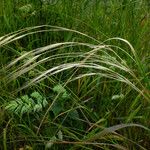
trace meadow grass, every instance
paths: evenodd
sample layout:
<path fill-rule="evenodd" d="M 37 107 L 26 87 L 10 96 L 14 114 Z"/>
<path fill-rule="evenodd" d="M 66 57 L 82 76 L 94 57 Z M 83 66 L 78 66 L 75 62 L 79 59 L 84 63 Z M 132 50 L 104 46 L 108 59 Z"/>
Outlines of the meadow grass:
<path fill-rule="evenodd" d="M 0 88 L 1 92 L 0 99 L 0 127 L 1 131 L 0 140 L 0 148 L 5 150 L 10 149 L 83 149 L 120 149 L 124 150 L 129 149 L 149 149 L 150 133 L 150 124 L 149 120 L 150 110 L 150 81 L 149 77 L 150 73 L 149 50 L 149 3 L 148 1 L 91 1 L 87 0 L 83 1 L 64 0 L 58 1 L 41 1 L 23 0 L 14 2 L 10 0 L 3 0 L 1 5 L 0 18 L 2 26 L 0 26 L 0 44 L 1 68 L 0 72 L 1 84 Z M 38 97 L 33 99 L 37 106 L 32 106 L 30 93 L 39 93 L 41 99 L 46 99 L 47 103 L 43 106 L 42 101 L 37 101 Z M 25 112 L 19 115 L 18 111 Z M 34 107 L 34 111 L 30 110 Z"/>

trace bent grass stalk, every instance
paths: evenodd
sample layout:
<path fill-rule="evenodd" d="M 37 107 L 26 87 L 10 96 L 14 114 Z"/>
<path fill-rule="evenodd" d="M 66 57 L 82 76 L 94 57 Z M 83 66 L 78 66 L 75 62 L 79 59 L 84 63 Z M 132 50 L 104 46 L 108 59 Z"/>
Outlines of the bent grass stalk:
<path fill-rule="evenodd" d="M 43 63 L 61 59 L 65 59 L 57 64 L 57 65 L 48 69 L 32 79 L 28 82 L 22 87 L 16 90 L 18 91 L 40 82 L 49 76 L 54 75 L 67 70 L 76 68 L 76 70 L 65 83 L 64 86 L 73 81 L 84 77 L 95 76 L 99 76 L 116 80 L 125 83 L 141 94 L 149 103 L 150 92 L 145 93 L 146 90 L 140 79 L 138 79 L 130 66 L 128 66 L 124 59 L 123 59 L 117 54 L 113 48 L 118 46 L 113 45 L 109 45 L 103 44 L 108 41 L 101 42 L 92 37 L 80 32 L 62 27 L 52 26 L 42 25 L 44 26 L 31 27 L 9 34 L 0 38 L 0 47 L 4 46 L 8 44 L 24 37 L 31 34 L 35 34 L 41 32 L 59 31 L 72 32 L 83 36 L 93 41 L 93 42 L 89 43 L 75 42 L 64 42 L 53 44 L 43 47 L 38 48 L 34 50 L 27 52 L 14 60 L 3 69 L 6 69 L 7 75 L 4 79 L 10 82 L 15 79 L 16 79 L 38 66 L 43 64 Z M 125 42 L 129 46 L 133 56 L 127 52 L 123 49 L 119 47 L 118 48 L 135 63 L 137 64 L 137 68 L 141 73 L 142 68 L 141 64 L 135 50 L 132 46 L 127 40 L 119 38 L 112 38 L 107 41 L 114 40 L 119 40 Z M 76 47 L 74 46 L 83 46 L 91 50 L 87 52 L 77 52 L 71 53 L 71 52 L 59 54 L 54 54 L 50 56 L 40 59 L 43 54 L 48 54 L 48 52 L 53 52 L 62 48 Z M 139 127 L 144 128 L 143 126 L 135 124 L 126 124 L 124 125 L 113 126 L 107 129 L 110 132 L 123 128 L 130 126 L 135 126 Z M 58 97 L 59 93 L 48 108 L 37 130 L 37 135 L 49 111 Z M 75 76 L 74 76 L 76 71 L 81 69 L 86 70 L 90 70 L 90 74 L 89 72 Z M 101 132 L 89 139 L 90 141 L 94 141 L 100 136 L 104 134 Z M 26 57 L 33 55 L 28 61 L 22 62 Z M 67 58 L 77 59 L 75 60 L 66 63 Z M 40 29 L 44 27 L 52 28 L 45 30 Z M 99 44 L 90 44 L 96 42 Z M 111 145 L 113 146 L 117 148 L 117 145 Z M 15 67 L 17 69 L 10 70 Z M 19 65 L 16 63 L 21 62 Z M 35 29 L 37 31 L 31 31 Z"/>
<path fill-rule="evenodd" d="M 92 49 L 92 50 L 86 53 L 81 53 L 81 56 L 75 54 L 73 54 L 77 56 L 72 56 L 74 58 L 78 56 L 81 57 L 85 57 L 88 61 L 90 57 L 91 61 L 92 62 L 96 62 L 103 63 L 110 66 L 118 68 L 125 71 L 132 75 L 133 79 L 134 79 L 139 83 L 142 88 L 142 90 L 138 90 L 137 90 L 138 88 L 132 84 L 125 77 L 125 81 L 123 78 L 118 80 L 123 81 L 128 84 L 132 85 L 132 87 L 136 87 L 135 88 L 138 92 L 141 91 L 141 93 L 143 93 L 142 91 L 147 91 L 139 80 L 129 67 L 124 64 L 124 65 L 119 62 L 113 60 L 113 58 L 110 62 L 109 59 L 106 54 L 106 59 L 104 59 L 95 53 L 99 51 L 103 51 L 103 53 L 107 52 L 107 50 L 111 51 L 113 53 L 113 57 L 118 58 L 123 62 L 125 61 L 112 49 L 110 45 L 104 45 L 102 44 L 108 42 L 106 41 L 117 40 L 122 41 L 127 44 L 130 48 L 132 53 L 133 53 L 134 59 L 131 55 L 121 48 L 119 49 L 130 57 L 133 61 L 137 63 L 137 67 L 139 67 L 141 72 L 141 70 L 143 70 L 137 55 L 134 49 L 130 43 L 126 40 L 118 37 L 109 39 L 103 42 L 103 43 L 96 40 L 96 39 L 78 31 L 65 28 L 56 26 L 42 25 L 44 26 L 28 27 L 28 28 L 17 31 L 11 34 L 9 34 L 0 38 L 0 45 L 1 47 L 7 44 L 24 37 L 31 34 L 35 34 L 39 32 L 47 32 L 54 31 L 52 32 L 58 31 L 62 31 L 73 32 L 86 37 L 101 44 L 102 45 L 94 45 L 89 43 L 71 42 L 65 42 L 53 44 L 33 50 L 24 54 L 16 59 L 7 66 L 6 67 L 7 70 L 14 65 L 19 61 L 30 55 L 34 56 L 28 61 L 24 64 L 19 67 L 19 65 L 16 70 L 14 70 L 9 74 L 8 74 L 7 78 L 11 78 L 14 79 L 29 71 L 40 64 L 45 62 L 47 61 L 51 61 L 54 59 L 63 58 L 64 56 L 60 54 L 45 58 L 36 62 L 35 62 L 44 52 L 52 50 L 53 51 L 62 46 L 66 46 L 70 47 L 75 46 L 80 46 L 80 45 L 88 47 Z M 28 85 L 32 84 L 40 79 L 41 82 L 43 76 L 48 75 L 46 74 L 52 75 L 58 73 L 62 71 L 76 67 L 83 67 L 96 69 L 100 70 L 104 70 L 104 69 L 101 65 L 96 64 L 86 65 L 87 66 L 79 65 L 83 63 L 71 63 L 67 64 L 62 64 L 52 68 L 49 70 L 43 73 L 38 77 L 32 80 L 31 81 Z M 109 74 L 105 77 L 109 77 L 112 78 L 111 72 L 112 73 L 116 73 L 116 77 L 119 77 L 117 72 L 113 72 L 115 71 L 108 69 L 110 68 L 105 68 L 105 70 L 109 71 Z M 45 27 L 51 28 L 53 29 L 44 30 L 40 30 L 40 29 Z M 68 53 L 68 56 L 67 56 L 67 52 L 66 55 L 65 53 L 66 57 L 69 57 L 70 57 L 71 53 Z M 31 31 L 35 29 L 38 31 Z M 112 57 L 109 54 L 110 58 Z M 33 65 L 29 64 L 33 63 Z M 147 93 L 148 95 L 149 97 L 149 93 Z M 89 56 L 86 55 L 89 54 Z M 29 33 L 24 33 L 27 32 Z M 94 59 L 93 57 L 94 54 Z"/>

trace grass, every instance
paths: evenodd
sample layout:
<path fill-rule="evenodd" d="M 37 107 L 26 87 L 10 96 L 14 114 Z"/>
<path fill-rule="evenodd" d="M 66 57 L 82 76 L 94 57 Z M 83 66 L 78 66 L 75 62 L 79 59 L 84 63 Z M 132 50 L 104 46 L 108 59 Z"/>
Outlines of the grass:
<path fill-rule="evenodd" d="M 150 133 L 150 124 L 149 120 L 150 110 L 149 102 L 150 104 L 149 55 L 149 5 L 148 1 L 106 1 L 68 1 L 64 0 L 45 3 L 41 1 L 23 0 L 14 2 L 10 0 L 3 0 L 1 5 L 0 18 L 2 25 L 0 28 L 0 54 L 1 58 L 0 83 L 0 88 L 1 92 L 0 97 L 0 148 L 5 150 L 10 149 L 73 149 L 102 149 L 106 150 L 111 149 L 149 149 Z M 35 91 L 36 97 L 32 96 Z M 42 99 L 46 102 L 44 106 Z"/>

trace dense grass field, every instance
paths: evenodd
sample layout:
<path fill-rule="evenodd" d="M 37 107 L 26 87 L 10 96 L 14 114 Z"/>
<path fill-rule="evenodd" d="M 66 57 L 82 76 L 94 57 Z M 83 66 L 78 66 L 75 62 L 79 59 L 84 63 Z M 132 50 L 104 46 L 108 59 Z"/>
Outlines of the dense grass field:
<path fill-rule="evenodd" d="M 5 150 L 46 150 L 50 149 L 55 150 L 114 150 L 146 150 L 150 149 L 150 4 L 149 0 L 35 0 L 1 0 L 0 3 L 0 149 Z"/>

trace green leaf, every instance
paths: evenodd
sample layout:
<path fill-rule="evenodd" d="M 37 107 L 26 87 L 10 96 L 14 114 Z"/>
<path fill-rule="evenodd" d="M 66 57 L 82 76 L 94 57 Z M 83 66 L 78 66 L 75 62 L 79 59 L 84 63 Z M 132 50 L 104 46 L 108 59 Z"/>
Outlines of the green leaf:
<path fill-rule="evenodd" d="M 47 144 L 45 146 L 46 149 L 50 149 L 53 145 L 53 141 L 54 143 L 57 139 L 54 135 L 48 143 L 47 141 Z"/>
<path fill-rule="evenodd" d="M 22 101 L 26 103 L 29 103 L 29 99 L 28 95 L 25 95 L 21 97 Z"/>
<path fill-rule="evenodd" d="M 125 98 L 124 97 L 124 95 L 122 94 L 118 95 L 114 95 L 112 96 L 112 100 L 121 99 Z"/>
<path fill-rule="evenodd" d="M 37 92 L 33 92 L 31 95 L 32 98 L 31 98 L 27 95 L 21 96 L 21 98 L 18 98 L 14 101 L 9 102 L 5 107 L 5 109 L 10 111 L 11 112 L 19 115 L 19 114 L 30 113 L 34 111 L 35 112 L 41 111 L 43 107 L 44 107 L 49 103 L 46 100 L 46 98 L 44 98 Z"/>
<path fill-rule="evenodd" d="M 27 112 L 28 112 L 28 110 L 26 106 L 23 106 L 20 113 L 21 113 L 21 115 Z"/>
<path fill-rule="evenodd" d="M 22 100 L 22 99 L 17 98 L 16 101 L 18 104 L 19 105 L 23 105 L 24 103 Z"/>
<path fill-rule="evenodd" d="M 79 119 L 79 115 L 77 110 L 71 110 L 68 115 L 71 119 L 75 119 L 73 120 Z"/>
<path fill-rule="evenodd" d="M 14 113 L 19 114 L 21 113 L 22 105 L 18 105 L 14 111 Z"/>
<path fill-rule="evenodd" d="M 53 91 L 57 93 L 65 93 L 66 91 L 66 90 L 61 84 L 57 84 L 59 85 L 54 86 Z"/>
<path fill-rule="evenodd" d="M 29 104 L 33 106 L 35 105 L 35 103 L 33 99 L 31 98 L 29 98 Z"/>
<path fill-rule="evenodd" d="M 34 112 L 38 112 L 42 110 L 42 105 L 40 104 L 36 104 L 34 107 Z"/>
<path fill-rule="evenodd" d="M 5 108 L 5 109 L 9 111 L 14 112 L 18 105 L 19 104 L 15 101 L 13 101 L 9 103 Z"/>
<path fill-rule="evenodd" d="M 32 9 L 32 5 L 30 4 L 26 4 L 28 5 L 25 5 L 19 8 L 20 13 L 25 13 L 25 14 L 29 13 Z"/>
<path fill-rule="evenodd" d="M 57 134 L 58 135 L 58 139 L 61 140 L 63 140 L 63 135 L 61 130 L 59 130 Z"/>
<path fill-rule="evenodd" d="M 43 103 L 43 107 L 46 107 L 44 106 L 48 105 L 48 103 L 45 97 L 43 100 L 43 101 L 42 105 Z"/>
<path fill-rule="evenodd" d="M 70 98 L 70 95 L 66 92 L 64 92 L 62 96 L 63 97 L 61 98 L 66 100 Z"/>
<path fill-rule="evenodd" d="M 39 92 L 33 92 L 31 95 L 31 97 L 35 98 L 37 101 L 37 103 L 41 103 L 43 98 L 40 94 Z"/>
<path fill-rule="evenodd" d="M 53 108 L 52 106 L 52 110 L 55 116 L 57 116 L 62 110 L 63 112 L 63 109 L 60 103 L 54 103 Z"/>

